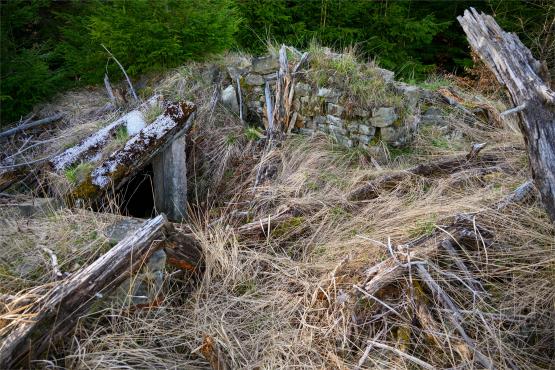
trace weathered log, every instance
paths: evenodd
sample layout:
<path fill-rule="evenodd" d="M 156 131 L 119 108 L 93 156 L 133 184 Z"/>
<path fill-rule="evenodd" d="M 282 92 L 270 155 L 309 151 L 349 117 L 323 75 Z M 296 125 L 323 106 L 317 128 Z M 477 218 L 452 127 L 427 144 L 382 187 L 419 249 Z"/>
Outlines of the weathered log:
<path fill-rule="evenodd" d="M 99 153 L 110 138 L 114 136 L 117 130 L 127 124 L 128 120 L 136 119 L 138 115 L 142 117 L 142 113 L 155 106 L 160 104 L 160 96 L 156 95 L 142 104 L 136 109 L 124 115 L 115 121 L 84 139 L 78 144 L 66 150 L 53 158 L 49 163 L 56 172 L 62 171 L 77 163 L 89 160 L 93 158 Z"/>
<path fill-rule="evenodd" d="M 535 184 L 540 193 L 543 204 L 551 220 L 555 223 L 555 93 L 542 77 L 542 64 L 536 60 L 515 34 L 504 32 L 492 17 L 483 13 L 479 14 L 473 7 L 457 18 L 466 34 L 471 46 L 485 64 L 495 75 L 498 81 L 507 87 L 515 107 L 524 107 L 516 110 L 519 117 L 519 126 L 526 142 L 532 175 Z"/>
<path fill-rule="evenodd" d="M 117 190 L 139 171 L 145 167 L 155 157 L 170 145 L 176 137 L 180 137 L 189 130 L 192 125 L 196 109 L 195 105 L 191 102 L 169 103 L 164 114 L 160 116 L 152 123 L 143 129 L 126 143 L 124 147 L 111 154 L 108 158 L 92 171 L 90 175 L 73 189 L 71 195 L 72 199 L 96 199 L 109 190 Z"/>
<path fill-rule="evenodd" d="M 148 221 L 135 233 L 125 238 L 113 248 L 90 265 L 82 269 L 59 284 L 47 294 L 35 302 L 26 312 L 28 319 L 15 322 L 14 327 L 3 341 L 0 347 L 0 368 L 28 367 L 28 361 L 38 356 L 51 345 L 52 341 L 66 336 L 73 328 L 80 316 L 84 314 L 94 302 L 98 294 L 104 295 L 122 283 L 125 279 L 138 270 L 150 255 L 161 246 L 161 242 L 165 237 L 165 227 L 167 220 L 164 214 Z"/>
<path fill-rule="evenodd" d="M 2 132 L 0 132 L 0 139 L 12 136 L 22 131 L 55 122 L 63 118 L 65 114 L 63 113 L 59 113 L 52 116 L 48 117 L 32 122 L 20 125 Z"/>
<path fill-rule="evenodd" d="M 353 201 L 373 199 L 378 197 L 381 191 L 390 190 L 402 181 L 414 175 L 426 177 L 442 175 L 449 175 L 461 171 L 479 167 L 492 167 L 497 165 L 504 160 L 502 153 L 488 153 L 478 156 L 479 152 L 484 146 L 476 143 L 468 154 L 456 156 L 428 162 L 417 165 L 406 170 L 384 175 L 365 184 L 348 194 L 348 199 Z"/>
<path fill-rule="evenodd" d="M 156 250 L 163 248 L 173 257 L 177 256 L 183 265 L 192 272 L 199 273 L 202 268 L 202 254 L 195 239 L 176 230 L 167 220 L 164 214 L 147 221 L 138 229 L 127 236 L 114 247 L 91 264 L 62 281 L 48 293 L 34 302 L 23 312 L 29 319 L 12 322 L 13 328 L 0 344 L 0 368 L 29 367 L 29 361 L 39 356 L 55 341 L 64 338 L 73 328 L 80 317 L 87 312 L 99 296 L 105 296 L 133 274 L 138 271 L 141 267 Z"/>

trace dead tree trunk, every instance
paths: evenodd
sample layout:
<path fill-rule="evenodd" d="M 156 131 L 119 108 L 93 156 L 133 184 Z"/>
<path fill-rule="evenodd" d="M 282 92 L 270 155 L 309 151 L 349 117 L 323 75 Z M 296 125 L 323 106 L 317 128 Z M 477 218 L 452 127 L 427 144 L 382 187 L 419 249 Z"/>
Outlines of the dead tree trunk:
<path fill-rule="evenodd" d="M 483 13 L 479 14 L 475 9 L 471 8 L 457 18 L 463 28 L 472 47 L 482 60 L 496 76 L 499 82 L 507 87 L 514 105 L 519 108 L 511 111 L 519 115 L 519 126 L 526 142 L 532 175 L 536 186 L 540 193 L 543 204 L 551 220 L 555 223 L 555 92 L 551 90 L 547 82 L 542 78 L 541 63 L 536 60 L 515 34 L 504 32 L 492 17 Z"/>

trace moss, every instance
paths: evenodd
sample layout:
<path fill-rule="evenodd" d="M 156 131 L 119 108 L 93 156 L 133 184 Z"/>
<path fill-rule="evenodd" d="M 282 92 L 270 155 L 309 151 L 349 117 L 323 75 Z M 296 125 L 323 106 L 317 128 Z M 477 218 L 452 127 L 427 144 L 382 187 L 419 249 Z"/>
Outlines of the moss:
<path fill-rule="evenodd" d="M 91 173 L 94 167 L 92 163 L 88 162 L 83 162 L 75 166 L 71 167 L 65 170 L 64 174 L 67 180 L 73 185 L 80 183 L 87 175 Z"/>
<path fill-rule="evenodd" d="M 426 220 L 421 221 L 416 223 L 414 227 L 409 230 L 409 236 L 412 238 L 423 236 L 423 235 L 428 236 L 432 234 L 436 227 L 437 215 L 432 215 Z"/>
<path fill-rule="evenodd" d="M 278 237 L 283 236 L 298 228 L 302 225 L 305 220 L 303 216 L 296 216 L 298 217 L 293 217 L 286 220 L 278 225 L 276 228 L 272 230 L 271 235 L 274 237 Z"/>

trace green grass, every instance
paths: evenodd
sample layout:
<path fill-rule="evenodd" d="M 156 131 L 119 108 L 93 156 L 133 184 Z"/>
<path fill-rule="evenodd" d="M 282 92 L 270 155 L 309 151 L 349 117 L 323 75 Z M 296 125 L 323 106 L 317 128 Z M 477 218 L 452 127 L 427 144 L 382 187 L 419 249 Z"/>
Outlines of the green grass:
<path fill-rule="evenodd" d="M 244 133 L 246 139 L 250 141 L 255 141 L 261 139 L 265 137 L 261 130 L 259 128 L 253 127 L 246 127 Z"/>
<path fill-rule="evenodd" d="M 83 162 L 76 166 L 69 168 L 65 170 L 64 174 L 67 180 L 73 185 L 77 184 L 81 181 L 91 172 L 94 167 L 92 163 L 87 162 Z"/>
<path fill-rule="evenodd" d="M 155 105 L 151 107 L 144 113 L 144 117 L 147 124 L 149 124 L 153 122 L 157 117 L 164 113 L 163 108 L 158 105 Z"/>
<path fill-rule="evenodd" d="M 124 125 L 122 125 L 118 127 L 115 132 L 115 140 L 118 144 L 122 144 L 124 143 L 128 140 L 129 136 L 127 129 L 128 128 Z"/>

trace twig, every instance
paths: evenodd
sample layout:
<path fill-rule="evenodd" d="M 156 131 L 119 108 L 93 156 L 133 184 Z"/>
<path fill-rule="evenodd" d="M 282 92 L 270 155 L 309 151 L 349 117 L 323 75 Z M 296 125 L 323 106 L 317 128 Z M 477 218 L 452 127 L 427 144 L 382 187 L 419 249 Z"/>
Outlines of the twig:
<path fill-rule="evenodd" d="M 397 311 L 386 303 L 369 293 L 355 284 L 355 285 L 352 286 L 357 290 L 362 293 L 368 298 L 370 298 L 374 300 L 402 319 L 406 319 Z"/>
<path fill-rule="evenodd" d="M 434 370 L 435 368 L 431 365 L 426 362 L 406 353 L 396 348 L 376 341 L 370 340 L 368 340 L 368 343 L 378 348 L 383 349 L 389 350 L 400 356 L 405 358 L 410 361 L 426 369 Z"/>
<path fill-rule="evenodd" d="M 458 309 L 450 298 L 432 277 L 423 265 L 417 265 L 418 271 L 422 279 L 437 296 L 446 308 L 447 308 L 453 313 L 448 315 L 449 319 L 462 338 L 473 352 L 478 360 L 485 368 L 489 369 L 493 368 L 492 361 L 478 350 L 475 346 L 474 342 L 466 333 L 459 321 L 461 315 Z"/>
<path fill-rule="evenodd" d="M 501 113 L 500 112 L 500 117 L 504 117 L 511 114 L 517 113 L 523 111 L 526 107 L 527 106 L 526 103 L 524 103 L 516 107 L 505 111 Z"/>
<path fill-rule="evenodd" d="M 139 101 L 130 79 L 121 63 L 118 60 L 102 43 L 101 45 L 108 53 L 114 60 L 118 65 L 122 71 L 128 83 L 131 92 L 135 101 Z"/>
<path fill-rule="evenodd" d="M 237 91 L 239 103 L 239 112 L 241 124 L 243 121 L 243 111 L 242 94 L 241 89 L 240 78 L 238 75 L 236 79 L 237 87 Z"/>
<path fill-rule="evenodd" d="M 104 83 L 109 97 L 113 105 L 116 106 L 116 99 L 113 93 L 113 91 L 110 83 L 109 78 L 107 73 L 105 73 L 104 79 Z"/>
<path fill-rule="evenodd" d="M 18 126 L 0 133 L 0 138 L 5 138 L 13 135 L 24 130 L 36 127 L 42 125 L 54 122 L 59 120 L 66 114 L 62 113 L 59 113 L 52 116 L 29 123 Z"/>
<path fill-rule="evenodd" d="M 54 274 L 57 279 L 59 279 L 63 277 L 63 275 L 60 270 L 58 264 L 58 259 L 57 257 L 51 249 L 42 246 L 42 250 L 46 252 L 50 257 L 51 258 L 51 262 Z"/>

